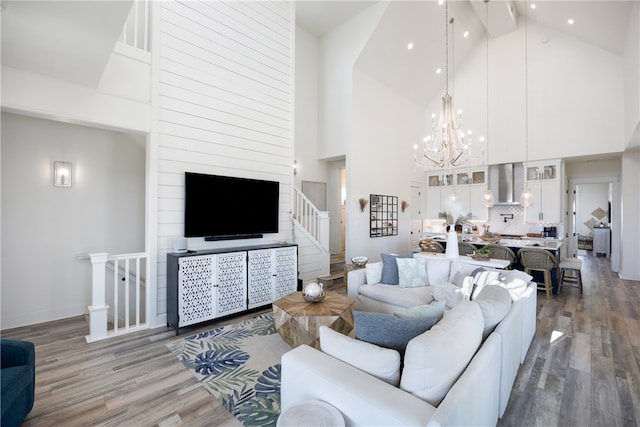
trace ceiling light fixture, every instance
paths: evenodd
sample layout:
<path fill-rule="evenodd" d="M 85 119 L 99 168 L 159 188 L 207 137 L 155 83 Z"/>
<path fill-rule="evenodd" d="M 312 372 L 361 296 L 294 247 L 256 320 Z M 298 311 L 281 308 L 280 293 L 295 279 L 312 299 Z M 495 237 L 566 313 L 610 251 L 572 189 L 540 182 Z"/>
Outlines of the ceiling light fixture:
<path fill-rule="evenodd" d="M 536 4 L 532 3 L 530 6 L 531 9 L 536 9 Z"/>
<path fill-rule="evenodd" d="M 413 42 L 409 42 L 407 46 L 408 51 L 409 50 L 412 50 L 414 46 L 414 43 Z"/>
<path fill-rule="evenodd" d="M 528 32 L 526 0 L 525 1 L 525 27 L 524 31 L 525 47 L 525 169 L 528 162 L 528 52 Z M 524 207 L 528 207 L 533 205 L 533 194 L 531 188 L 526 185 L 527 180 L 525 178 L 525 187 L 520 197 L 520 204 Z"/>
<path fill-rule="evenodd" d="M 449 20 L 448 7 L 448 0 L 445 0 L 445 50 L 446 54 L 445 73 L 445 94 L 443 98 L 439 120 L 436 123 L 435 113 L 432 117 L 432 131 L 431 136 L 424 138 L 423 154 L 419 159 L 417 143 L 414 147 L 414 165 L 422 165 L 425 170 L 430 166 L 437 166 L 441 168 L 447 166 L 452 167 L 459 166 L 467 161 L 470 143 L 465 140 L 465 134 L 460 128 L 461 110 L 456 118 L 452 97 L 449 93 L 449 25 L 452 25 L 452 34 L 454 34 L 453 29 L 454 17 Z M 453 36 L 452 38 L 452 58 L 453 56 Z M 452 88 L 453 86 L 453 74 L 452 76 Z"/>
<path fill-rule="evenodd" d="M 466 38 L 469 36 L 469 31 L 465 31 L 463 34 L 463 37 Z"/>
<path fill-rule="evenodd" d="M 567 22 L 569 25 L 573 25 L 575 23 L 574 19 L 571 18 L 567 20 Z"/>

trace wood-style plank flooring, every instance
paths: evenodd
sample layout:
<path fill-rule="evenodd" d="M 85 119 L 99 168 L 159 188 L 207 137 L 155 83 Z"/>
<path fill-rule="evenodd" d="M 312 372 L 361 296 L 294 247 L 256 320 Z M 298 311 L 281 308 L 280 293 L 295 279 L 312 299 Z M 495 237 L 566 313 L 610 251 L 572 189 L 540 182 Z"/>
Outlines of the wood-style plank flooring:
<path fill-rule="evenodd" d="M 584 256 L 583 263 L 584 294 L 580 296 L 577 289 L 564 287 L 559 296 L 546 300 L 543 293 L 538 293 L 538 325 L 536 335 L 518 375 L 505 416 L 498 423 L 502 426 L 640 426 L 640 282 L 622 280 L 610 271 L 609 259 Z M 166 344 L 177 338 L 172 330 L 161 328 L 91 344 L 84 342 L 88 327 L 84 316 L 2 331 L 3 337 L 31 340 L 36 346 L 36 404 L 23 426 L 180 426 L 239 426 L 237 422 L 191 375 L 166 348 Z M 211 325 L 193 331 L 210 329 Z"/>

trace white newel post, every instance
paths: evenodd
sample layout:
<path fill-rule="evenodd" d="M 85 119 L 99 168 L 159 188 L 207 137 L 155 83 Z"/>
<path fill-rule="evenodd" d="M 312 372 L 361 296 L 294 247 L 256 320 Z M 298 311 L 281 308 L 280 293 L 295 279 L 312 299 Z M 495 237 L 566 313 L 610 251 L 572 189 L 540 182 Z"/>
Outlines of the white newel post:
<path fill-rule="evenodd" d="M 329 251 L 330 222 L 329 211 L 319 211 L 318 217 L 319 219 L 319 231 L 318 240 L 323 248 L 328 251 Z"/>
<path fill-rule="evenodd" d="M 105 281 L 106 265 L 108 253 L 93 253 L 89 255 L 92 266 L 92 300 L 91 304 L 88 308 L 89 312 L 90 332 L 85 338 L 87 342 L 92 342 L 103 339 L 107 337 L 107 314 L 109 306 L 105 303 Z"/>

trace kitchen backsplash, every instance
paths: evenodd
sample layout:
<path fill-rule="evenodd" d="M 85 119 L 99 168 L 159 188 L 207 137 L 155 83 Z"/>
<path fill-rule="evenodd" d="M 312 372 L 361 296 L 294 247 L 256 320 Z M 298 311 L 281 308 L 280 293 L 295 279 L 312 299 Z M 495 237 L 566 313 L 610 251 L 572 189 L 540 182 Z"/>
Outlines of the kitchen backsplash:
<path fill-rule="evenodd" d="M 487 224 L 492 232 L 504 234 L 525 235 L 528 233 L 541 234 L 544 226 L 552 225 L 557 227 L 557 237 L 564 237 L 564 229 L 563 224 L 554 223 L 552 224 L 543 223 L 539 224 L 529 224 L 525 222 L 524 211 L 524 207 L 517 205 L 501 205 L 495 206 L 489 209 L 489 220 Z"/>

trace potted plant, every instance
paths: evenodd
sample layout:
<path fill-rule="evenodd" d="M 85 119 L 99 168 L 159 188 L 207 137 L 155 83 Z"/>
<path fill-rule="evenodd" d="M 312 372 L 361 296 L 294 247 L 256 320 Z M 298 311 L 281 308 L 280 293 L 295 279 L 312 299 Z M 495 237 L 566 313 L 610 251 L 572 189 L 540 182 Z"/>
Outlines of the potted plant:
<path fill-rule="evenodd" d="M 473 256 L 474 259 L 483 260 L 489 260 L 490 258 L 490 250 L 489 250 L 485 248 L 481 248 L 476 250 Z"/>

